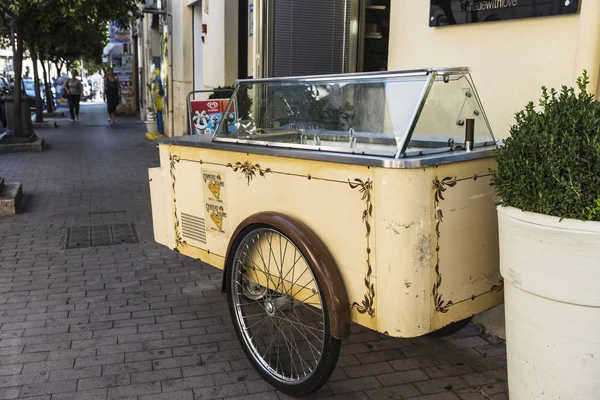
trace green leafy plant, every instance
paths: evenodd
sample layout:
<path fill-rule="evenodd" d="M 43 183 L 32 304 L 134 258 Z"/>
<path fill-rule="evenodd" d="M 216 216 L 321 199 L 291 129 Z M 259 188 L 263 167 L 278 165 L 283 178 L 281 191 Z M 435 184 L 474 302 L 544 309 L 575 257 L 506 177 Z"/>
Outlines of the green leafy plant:
<path fill-rule="evenodd" d="M 585 70 L 582 76 L 577 79 L 578 94 L 575 89 L 563 86 L 560 93 L 553 89 L 542 88 L 543 94 L 537 110 L 532 101 L 521 111 L 516 114 L 516 124 L 510 128 L 510 136 L 499 150 L 497 168 L 491 171 L 492 175 L 491 185 L 496 188 L 501 200 L 500 204 L 515 207 L 526 211 L 566 218 L 582 220 L 600 221 L 600 104 L 586 89 L 590 81 Z"/>

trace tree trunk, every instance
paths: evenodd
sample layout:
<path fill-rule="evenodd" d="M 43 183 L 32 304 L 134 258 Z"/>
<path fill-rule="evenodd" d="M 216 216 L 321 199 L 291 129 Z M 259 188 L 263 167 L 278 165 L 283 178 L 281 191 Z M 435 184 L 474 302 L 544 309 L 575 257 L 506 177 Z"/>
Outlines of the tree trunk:
<path fill-rule="evenodd" d="M 21 75 L 22 77 L 23 47 L 23 28 L 20 24 L 16 24 L 15 30 L 16 42 L 16 50 L 14 55 L 14 74 L 15 72 L 14 81 L 14 116 L 13 114 L 14 132 L 14 136 L 23 136 L 23 130 L 21 114 L 21 102 L 22 92 L 21 88 L 22 82 Z"/>
<path fill-rule="evenodd" d="M 46 99 L 46 108 L 48 113 L 54 112 L 54 101 L 51 89 L 48 71 L 46 67 L 46 60 L 42 60 L 41 65 L 42 63 L 42 70 L 43 74 L 44 84 Z"/>
<path fill-rule="evenodd" d="M 38 67 L 38 57 L 36 48 L 34 44 L 29 43 L 29 48 L 33 63 L 34 82 L 36 101 L 36 123 L 43 123 L 43 102 L 41 96 L 40 83 Z"/>

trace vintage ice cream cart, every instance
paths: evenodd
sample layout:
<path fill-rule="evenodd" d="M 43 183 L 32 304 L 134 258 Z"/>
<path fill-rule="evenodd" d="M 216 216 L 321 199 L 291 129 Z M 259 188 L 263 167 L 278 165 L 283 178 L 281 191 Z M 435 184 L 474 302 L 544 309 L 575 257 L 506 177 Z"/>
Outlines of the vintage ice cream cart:
<path fill-rule="evenodd" d="M 501 303 L 503 285 L 498 269 L 497 226 L 493 191 L 489 185 L 489 167 L 493 167 L 496 143 L 467 68 L 455 68 L 238 81 L 216 134 L 163 139 L 159 145 L 161 167 L 149 169 L 155 240 L 163 245 L 224 270 L 223 282 L 235 331 L 251 363 L 268 382 L 285 393 L 304 396 L 325 384 L 337 362 L 341 340 L 349 335 L 349 326 L 353 322 L 393 337 L 414 337 L 436 331 L 441 334 L 458 330 L 471 316 Z"/>

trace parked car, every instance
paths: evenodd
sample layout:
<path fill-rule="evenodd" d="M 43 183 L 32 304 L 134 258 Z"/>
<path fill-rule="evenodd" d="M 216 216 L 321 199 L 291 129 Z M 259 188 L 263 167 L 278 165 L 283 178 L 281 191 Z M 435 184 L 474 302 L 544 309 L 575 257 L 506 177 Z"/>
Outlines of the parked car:
<path fill-rule="evenodd" d="M 4 76 L 0 76 L 0 133 L 7 124 L 6 115 L 3 96 L 10 93 L 10 85 L 8 81 Z"/>
<path fill-rule="evenodd" d="M 30 101 L 30 108 L 35 110 L 36 106 L 36 97 L 34 79 L 22 79 L 22 88 L 28 96 L 32 98 Z M 40 83 L 40 90 L 42 101 L 42 106 L 44 110 L 46 107 L 45 90 L 44 92 L 43 84 Z"/>

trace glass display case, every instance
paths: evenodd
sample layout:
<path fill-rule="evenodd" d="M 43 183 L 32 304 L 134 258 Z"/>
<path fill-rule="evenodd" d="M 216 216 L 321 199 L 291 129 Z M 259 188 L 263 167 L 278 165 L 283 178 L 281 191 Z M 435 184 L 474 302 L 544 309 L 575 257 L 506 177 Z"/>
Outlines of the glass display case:
<path fill-rule="evenodd" d="M 467 68 L 450 69 L 433 69 L 413 71 L 269 79 L 240 81 L 225 112 L 226 117 L 215 134 L 214 141 L 350 153 L 398 158 L 494 145 L 495 140 Z"/>

